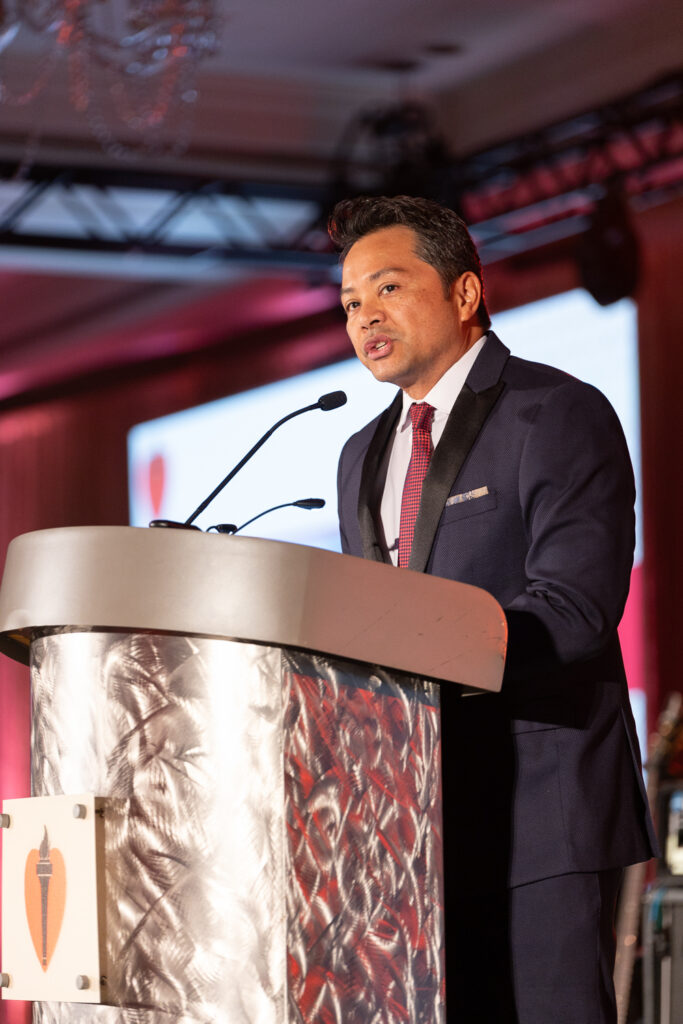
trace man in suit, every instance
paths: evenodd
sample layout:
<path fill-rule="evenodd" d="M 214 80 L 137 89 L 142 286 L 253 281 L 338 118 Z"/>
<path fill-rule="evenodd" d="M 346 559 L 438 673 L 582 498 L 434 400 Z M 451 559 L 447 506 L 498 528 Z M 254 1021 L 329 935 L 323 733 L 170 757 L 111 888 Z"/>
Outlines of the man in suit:
<path fill-rule="evenodd" d="M 330 221 L 330 235 L 341 250 L 343 307 L 354 352 L 376 378 L 400 387 L 389 409 L 346 442 L 339 464 L 339 513 L 343 551 L 483 587 L 503 604 L 509 627 L 508 656 L 502 694 L 466 696 L 443 686 L 442 703 L 448 1017 L 460 1024 L 613 1024 L 616 1020 L 613 984 L 614 912 L 623 866 L 650 858 L 656 846 L 643 789 L 637 743 L 617 636 L 628 588 L 634 545 L 633 477 L 623 434 L 614 411 L 599 391 L 555 369 L 513 357 L 489 327 L 479 257 L 463 222 L 451 211 L 421 198 L 361 198 L 338 203 Z"/>

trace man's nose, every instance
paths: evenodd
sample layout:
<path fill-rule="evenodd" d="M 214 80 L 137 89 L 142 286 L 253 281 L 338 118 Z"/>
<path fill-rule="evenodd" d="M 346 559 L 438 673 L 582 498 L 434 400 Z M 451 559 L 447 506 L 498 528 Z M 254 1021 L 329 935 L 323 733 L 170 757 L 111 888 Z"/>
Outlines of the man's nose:
<path fill-rule="evenodd" d="M 361 319 L 362 325 L 367 328 L 374 326 L 383 321 L 383 314 L 381 308 L 377 307 L 368 308 L 363 311 L 363 315 Z"/>

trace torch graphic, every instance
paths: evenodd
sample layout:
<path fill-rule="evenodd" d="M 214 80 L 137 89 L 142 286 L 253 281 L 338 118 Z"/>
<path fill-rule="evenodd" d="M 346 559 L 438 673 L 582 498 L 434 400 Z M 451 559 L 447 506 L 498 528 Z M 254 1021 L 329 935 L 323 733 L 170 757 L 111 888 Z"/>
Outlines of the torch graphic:
<path fill-rule="evenodd" d="M 39 848 L 39 859 L 36 865 L 36 872 L 41 886 L 41 918 L 42 940 L 42 966 L 47 967 L 47 923 L 48 889 L 53 870 L 52 863 L 50 859 L 50 849 L 47 829 L 44 825 L 44 835 Z"/>

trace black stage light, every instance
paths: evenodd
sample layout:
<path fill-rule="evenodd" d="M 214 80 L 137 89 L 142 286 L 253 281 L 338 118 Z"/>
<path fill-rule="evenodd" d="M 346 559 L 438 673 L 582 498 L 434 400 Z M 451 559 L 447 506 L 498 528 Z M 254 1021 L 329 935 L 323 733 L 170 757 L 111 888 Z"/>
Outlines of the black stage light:
<path fill-rule="evenodd" d="M 576 256 L 582 285 L 601 306 L 606 306 L 623 298 L 633 296 L 638 283 L 640 263 L 638 240 L 632 225 L 625 197 L 619 189 L 610 188 L 596 206 L 588 228 L 579 241 Z"/>

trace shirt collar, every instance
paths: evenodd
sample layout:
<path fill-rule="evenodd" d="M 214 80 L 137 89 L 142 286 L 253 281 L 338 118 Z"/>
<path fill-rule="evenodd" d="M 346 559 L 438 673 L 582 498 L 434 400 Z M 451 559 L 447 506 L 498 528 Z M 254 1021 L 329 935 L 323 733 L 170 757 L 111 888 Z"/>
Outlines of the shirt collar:
<path fill-rule="evenodd" d="M 435 416 L 441 415 L 448 416 L 464 384 L 469 373 L 487 338 L 486 334 L 447 370 L 421 401 L 429 404 L 435 408 Z M 404 390 L 401 417 L 398 429 L 403 431 L 410 424 L 409 410 L 414 401 Z"/>

